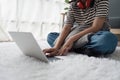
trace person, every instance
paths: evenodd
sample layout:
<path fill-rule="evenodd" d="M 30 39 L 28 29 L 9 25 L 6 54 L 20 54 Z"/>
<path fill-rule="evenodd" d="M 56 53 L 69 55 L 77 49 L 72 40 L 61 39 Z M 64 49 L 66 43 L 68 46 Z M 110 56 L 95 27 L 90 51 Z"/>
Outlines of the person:
<path fill-rule="evenodd" d="M 59 56 L 66 55 L 67 55 L 69 51 L 74 51 L 77 53 L 85 54 L 89 56 L 93 56 L 98 57 L 103 55 L 104 56 L 110 54 L 111 54 L 115 51 L 117 44 L 118 40 L 116 36 L 112 33 L 110 32 L 110 28 L 108 16 L 109 2 L 108 0 L 72 0 L 70 3 L 70 7 L 68 11 L 66 16 L 66 20 L 64 24 L 64 26 L 61 32 L 61 33 L 52 32 L 49 34 L 48 35 L 47 40 L 51 47 L 52 48 L 45 49 L 42 51 L 46 54 L 47 52 L 48 56 L 54 56 L 61 55 Z"/>

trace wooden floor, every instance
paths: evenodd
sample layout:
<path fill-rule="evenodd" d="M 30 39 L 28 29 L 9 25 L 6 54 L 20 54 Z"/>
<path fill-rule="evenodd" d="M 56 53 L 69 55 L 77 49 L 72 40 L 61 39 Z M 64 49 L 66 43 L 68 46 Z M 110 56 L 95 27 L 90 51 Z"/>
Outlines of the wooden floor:
<path fill-rule="evenodd" d="M 109 30 L 115 34 L 120 34 L 120 29 L 111 29 Z"/>
<path fill-rule="evenodd" d="M 120 46 L 120 29 L 111 29 L 111 32 L 115 34 L 118 38 L 119 42 L 118 41 L 118 46 Z"/>
<path fill-rule="evenodd" d="M 118 43 L 118 46 L 120 46 L 120 40 Z"/>

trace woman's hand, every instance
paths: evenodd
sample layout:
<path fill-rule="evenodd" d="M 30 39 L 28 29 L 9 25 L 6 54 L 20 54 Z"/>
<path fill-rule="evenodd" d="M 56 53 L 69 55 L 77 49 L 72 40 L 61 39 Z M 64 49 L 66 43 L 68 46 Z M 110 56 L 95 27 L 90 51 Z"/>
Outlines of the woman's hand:
<path fill-rule="evenodd" d="M 51 57 L 56 56 L 59 50 L 56 48 L 47 48 L 49 49 L 44 49 L 43 52 L 47 55 L 45 56 Z"/>
<path fill-rule="evenodd" d="M 74 41 L 70 38 L 69 38 L 62 47 L 59 51 L 57 55 L 63 56 L 61 55 L 66 55 L 68 51 L 72 48 L 73 44 Z"/>
<path fill-rule="evenodd" d="M 74 38 L 72 37 L 68 39 L 60 49 L 56 48 L 53 47 L 53 48 L 44 49 L 43 51 L 46 55 L 50 57 L 55 56 L 59 56 L 66 55 L 68 51 L 72 48 L 74 40 Z"/>

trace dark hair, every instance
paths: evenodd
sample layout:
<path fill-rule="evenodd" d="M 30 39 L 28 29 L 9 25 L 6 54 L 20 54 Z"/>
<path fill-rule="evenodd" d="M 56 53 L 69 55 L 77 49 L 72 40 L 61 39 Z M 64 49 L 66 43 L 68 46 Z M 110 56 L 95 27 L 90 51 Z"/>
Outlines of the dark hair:
<path fill-rule="evenodd" d="M 77 2 L 79 0 L 73 0 L 69 1 L 69 3 L 73 2 Z"/>

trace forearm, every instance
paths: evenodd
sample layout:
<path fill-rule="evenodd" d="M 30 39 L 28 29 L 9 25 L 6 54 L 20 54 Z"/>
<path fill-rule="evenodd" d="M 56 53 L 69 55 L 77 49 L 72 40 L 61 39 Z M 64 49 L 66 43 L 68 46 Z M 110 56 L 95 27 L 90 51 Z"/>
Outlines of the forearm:
<path fill-rule="evenodd" d="M 71 30 L 71 25 L 65 25 L 63 28 L 61 33 L 60 34 L 60 35 L 57 40 L 54 47 L 55 48 L 59 49 L 62 45 L 63 44 L 65 39 L 70 32 Z"/>
<path fill-rule="evenodd" d="M 92 25 L 88 28 L 78 33 L 71 37 L 71 39 L 73 42 L 77 40 L 83 36 L 89 33 L 94 33 L 99 31 L 102 27 L 104 22 L 105 22 L 105 18 L 103 17 L 99 17 L 101 18 L 98 17 L 96 18 L 94 19 L 96 20 L 94 20 Z"/>
<path fill-rule="evenodd" d="M 99 30 L 93 27 L 89 27 L 91 28 L 88 28 L 78 33 L 71 37 L 72 41 L 74 42 L 79 39 L 83 36 L 89 33 L 97 32 Z"/>

